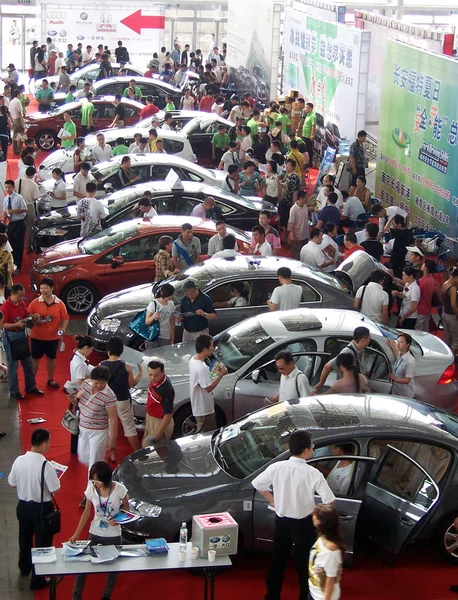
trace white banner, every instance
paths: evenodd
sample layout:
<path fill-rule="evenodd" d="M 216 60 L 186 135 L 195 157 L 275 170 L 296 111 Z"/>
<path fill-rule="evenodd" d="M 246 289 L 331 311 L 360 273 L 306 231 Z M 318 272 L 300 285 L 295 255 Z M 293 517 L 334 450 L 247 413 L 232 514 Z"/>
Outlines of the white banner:
<path fill-rule="evenodd" d="M 317 127 L 325 129 L 332 136 L 354 140 L 358 130 L 365 127 L 365 110 L 367 78 L 360 78 L 361 69 L 367 70 L 367 60 L 361 62 L 363 31 L 334 22 L 329 22 L 313 18 L 293 9 L 288 9 L 285 16 L 284 51 L 284 88 L 286 95 L 291 90 L 298 90 L 306 100 L 313 103 L 317 116 Z"/>
<path fill-rule="evenodd" d="M 49 4 L 42 4 L 42 38 L 51 37 L 60 50 L 65 53 L 69 42 L 75 47 L 81 41 L 84 49 L 90 44 L 95 52 L 99 44 L 107 45 L 112 52 L 117 47 L 117 43 L 120 39 L 129 52 L 132 64 L 146 69 L 146 65 L 152 57 L 153 52 L 158 52 L 163 44 L 165 21 L 163 5 L 134 3 L 130 8 L 113 5 L 87 5 L 83 4 L 77 8 L 63 5 Z"/>

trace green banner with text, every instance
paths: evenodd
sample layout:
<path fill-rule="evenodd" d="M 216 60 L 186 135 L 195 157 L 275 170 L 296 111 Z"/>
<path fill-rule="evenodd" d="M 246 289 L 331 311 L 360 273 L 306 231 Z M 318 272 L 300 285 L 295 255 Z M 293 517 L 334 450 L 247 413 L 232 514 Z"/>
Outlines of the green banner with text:
<path fill-rule="evenodd" d="M 458 83 L 458 61 L 444 56 L 433 54 L 403 43 L 389 40 L 383 71 L 377 166 L 376 195 L 385 204 L 396 204 L 409 211 L 413 225 L 427 229 L 440 230 L 451 238 L 458 238 L 458 104 L 457 99 Z"/>

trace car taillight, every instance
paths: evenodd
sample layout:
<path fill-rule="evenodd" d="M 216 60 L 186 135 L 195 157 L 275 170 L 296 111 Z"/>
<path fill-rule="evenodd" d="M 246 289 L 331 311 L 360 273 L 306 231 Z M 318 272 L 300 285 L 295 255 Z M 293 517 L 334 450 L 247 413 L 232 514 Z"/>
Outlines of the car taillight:
<path fill-rule="evenodd" d="M 451 365 L 447 367 L 440 378 L 438 382 L 438 384 L 448 384 L 452 383 L 455 377 L 455 364 L 451 364 Z"/>

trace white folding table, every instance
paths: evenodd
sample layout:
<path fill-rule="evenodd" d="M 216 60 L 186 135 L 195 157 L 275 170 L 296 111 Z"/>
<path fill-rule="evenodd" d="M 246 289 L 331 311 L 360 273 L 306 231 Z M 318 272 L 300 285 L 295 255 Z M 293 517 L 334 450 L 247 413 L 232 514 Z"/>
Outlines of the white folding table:
<path fill-rule="evenodd" d="M 56 563 L 41 563 L 35 564 L 36 575 L 50 577 L 50 585 L 49 600 L 57 600 L 57 589 L 56 582 L 58 577 L 68 575 L 106 573 L 115 572 L 119 573 L 125 572 L 149 571 L 179 569 L 202 569 L 204 574 L 204 600 L 215 600 L 214 574 L 212 570 L 232 566 L 231 559 L 227 556 L 216 557 L 215 562 L 209 562 L 207 558 L 191 559 L 191 542 L 187 543 L 187 553 L 185 561 L 179 561 L 178 555 L 179 543 L 169 543 L 169 554 L 140 557 L 119 557 L 111 562 L 95 564 L 91 562 L 72 562 L 64 560 L 64 549 L 56 549 L 57 559 Z M 144 545 L 129 545 L 124 548 L 137 548 L 144 547 Z"/>

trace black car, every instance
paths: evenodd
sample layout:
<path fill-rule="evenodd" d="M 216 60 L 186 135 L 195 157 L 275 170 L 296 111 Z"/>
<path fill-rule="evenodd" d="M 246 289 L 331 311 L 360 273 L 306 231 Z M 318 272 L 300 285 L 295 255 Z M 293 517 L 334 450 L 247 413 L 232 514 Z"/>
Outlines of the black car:
<path fill-rule="evenodd" d="M 300 284 L 303 289 L 301 307 L 353 309 L 353 295 L 360 286 L 366 283 L 374 270 L 383 267 L 364 251 L 358 251 L 345 261 L 333 275 L 305 266 L 299 261 L 281 257 L 240 256 L 234 259 L 214 258 L 192 267 L 167 280 L 175 287 L 174 301 L 176 305 L 180 303 L 183 296 L 183 282 L 190 277 L 197 282 L 199 289 L 209 295 L 215 303 L 227 301 L 230 297 L 230 285 L 235 281 L 242 281 L 249 292 L 249 306 L 216 308 L 217 319 L 209 321 L 210 333 L 213 335 L 252 316 L 268 311 L 267 301 L 275 287 L 279 285 L 277 271 L 279 267 L 284 266 L 291 268 L 294 283 Z M 113 335 L 119 335 L 127 346 L 137 349 L 141 347 L 142 340 L 128 328 L 133 316 L 148 305 L 152 297 L 151 284 L 137 286 L 106 296 L 88 316 L 88 331 L 95 342 L 95 348 L 99 351 L 104 352 L 109 338 Z M 176 328 L 176 340 L 180 329 Z"/>
<path fill-rule="evenodd" d="M 124 90 L 129 87 L 130 80 L 134 79 L 137 87 L 141 90 L 142 96 L 142 101 L 145 101 L 146 96 L 152 95 L 155 105 L 162 109 L 166 106 L 166 97 L 168 94 L 172 95 L 175 106 L 178 108 L 180 102 L 183 94 L 179 89 L 172 85 L 166 83 L 162 81 L 144 77 L 132 77 L 124 76 L 105 79 L 94 83 L 93 87 L 95 95 L 110 95 L 123 94 Z"/>
<path fill-rule="evenodd" d="M 259 211 L 266 210 L 273 215 L 278 214 L 275 206 L 260 199 L 243 197 L 222 190 L 216 187 L 205 185 L 199 182 L 181 181 L 181 189 L 171 189 L 166 181 L 154 181 L 136 185 L 113 193 L 100 200 L 108 211 L 105 227 L 110 227 L 118 223 L 139 217 L 139 210 L 133 208 L 146 191 L 151 191 L 159 215 L 178 215 L 189 216 L 195 206 L 202 201 L 196 197 L 198 193 L 214 197 L 224 219 L 229 225 L 245 230 L 251 230 L 258 222 Z M 47 248 L 65 240 L 74 239 L 80 236 L 80 222 L 77 216 L 75 204 L 56 210 L 38 217 L 32 230 L 32 243 L 34 250 L 38 253 Z"/>

